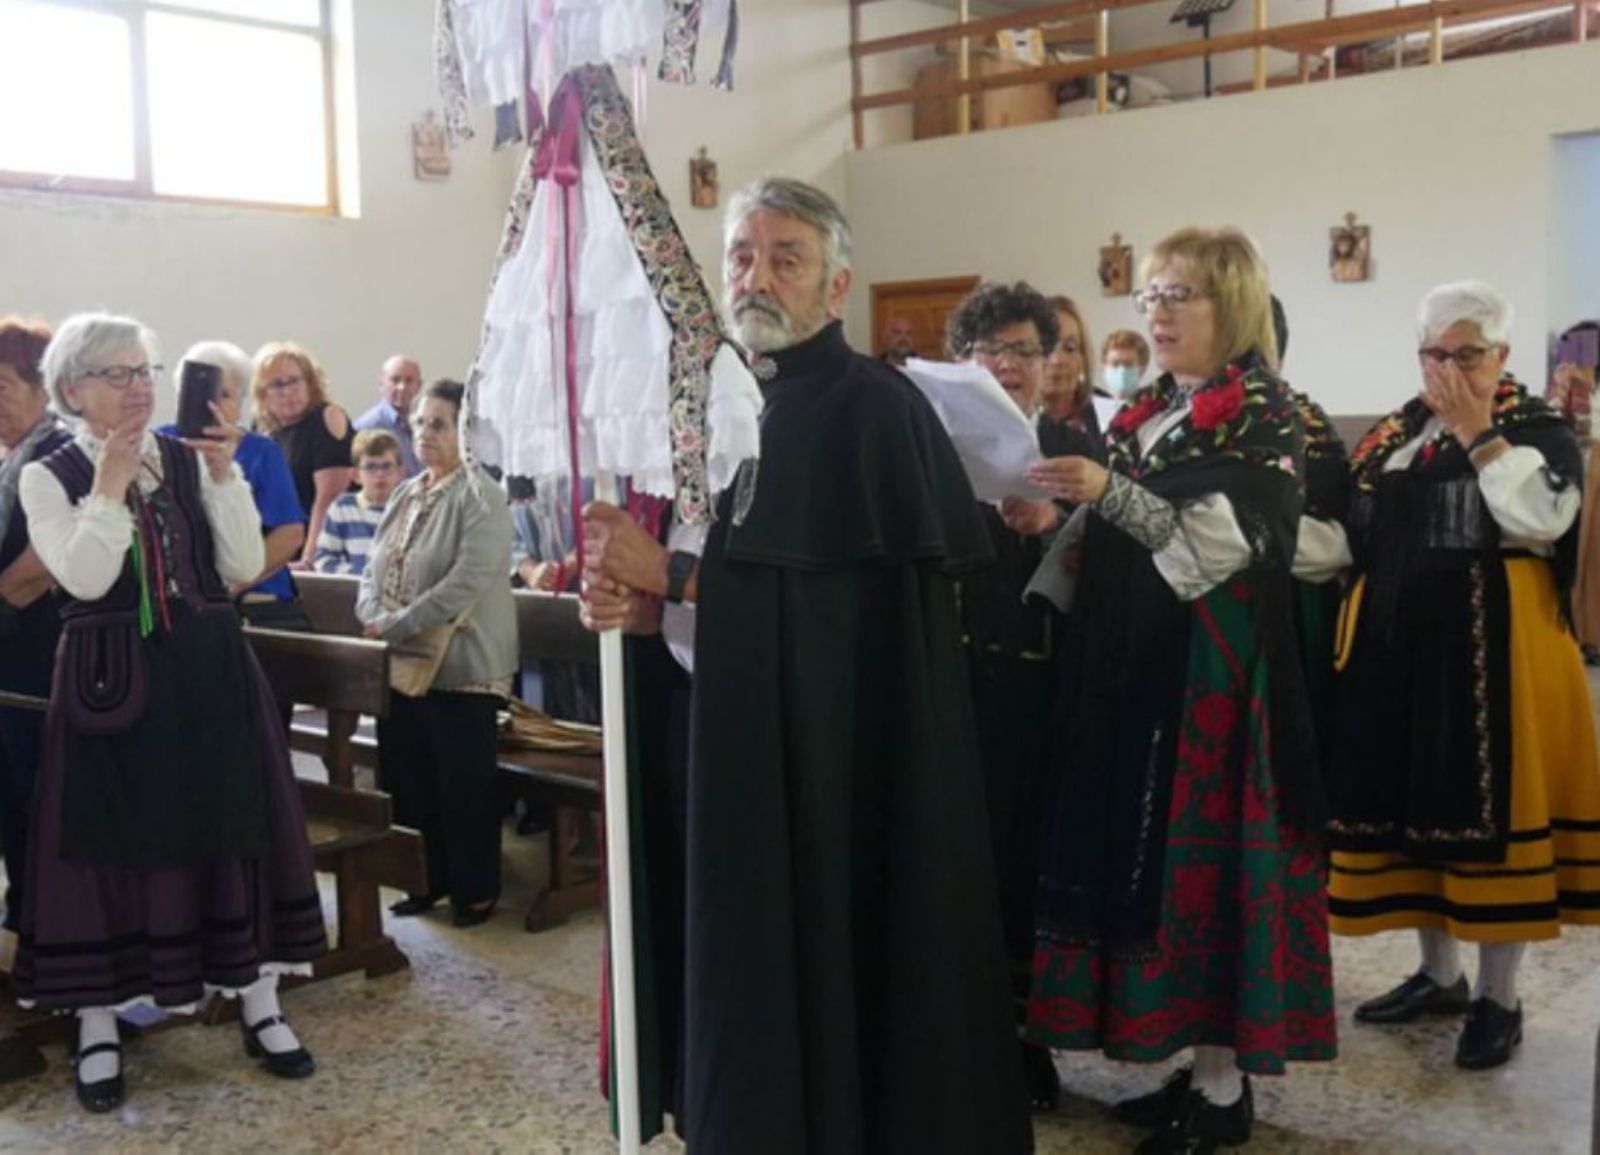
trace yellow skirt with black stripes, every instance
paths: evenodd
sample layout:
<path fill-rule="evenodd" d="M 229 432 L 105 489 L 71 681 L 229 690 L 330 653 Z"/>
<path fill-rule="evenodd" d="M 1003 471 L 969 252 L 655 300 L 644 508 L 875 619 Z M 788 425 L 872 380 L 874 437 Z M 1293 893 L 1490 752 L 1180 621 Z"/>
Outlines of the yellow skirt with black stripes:
<path fill-rule="evenodd" d="M 1600 925 L 1600 764 L 1590 695 L 1578 646 L 1560 620 L 1558 594 L 1550 566 L 1540 559 L 1507 558 L 1510 609 L 1511 725 L 1511 827 L 1506 857 L 1500 864 L 1422 864 L 1402 854 L 1333 852 L 1329 889 L 1331 930 L 1342 935 L 1361 935 L 1406 928 L 1438 928 L 1465 942 L 1519 942 L 1558 938 L 1561 925 Z M 1352 637 L 1362 589 L 1358 585 L 1348 601 L 1341 633 Z"/>

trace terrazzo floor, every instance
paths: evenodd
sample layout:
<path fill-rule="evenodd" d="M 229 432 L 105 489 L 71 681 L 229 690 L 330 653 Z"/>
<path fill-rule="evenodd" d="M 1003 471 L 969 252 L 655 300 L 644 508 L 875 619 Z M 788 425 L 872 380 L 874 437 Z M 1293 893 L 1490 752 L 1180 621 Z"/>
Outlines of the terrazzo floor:
<path fill-rule="evenodd" d="M 49 1070 L 31 1081 L 0 1087 L 0 1152 L 144 1155 L 157 1152 L 508 1153 L 583 1155 L 615 1152 L 595 1075 L 601 920 L 593 911 L 540 936 L 522 931 L 521 912 L 546 870 L 542 839 L 505 834 L 506 893 L 488 925 L 457 931 L 444 912 L 392 923 L 393 933 L 412 961 L 410 972 L 375 980 L 351 976 L 290 992 L 285 1007 L 319 1063 L 317 1075 L 299 1084 L 274 1080 L 242 1056 L 237 1028 L 195 1026 L 134 1039 L 125 1050 L 129 1097 L 117 1114 L 90 1117 L 73 1100 L 71 1068 L 61 1047 L 47 1048 Z M 1384 1030 L 1350 1024 L 1352 1007 L 1415 969 L 1415 942 L 1408 934 L 1334 942 L 1342 1053 L 1336 1062 L 1295 1067 L 1286 1079 L 1256 1081 L 1257 1127 L 1249 1150 L 1265 1153 L 1574 1154 L 1589 1151 L 1597 1027 L 1600 1023 L 1600 931 L 1578 931 L 1529 951 L 1522 978 L 1526 1041 L 1511 1065 L 1472 1075 L 1451 1065 L 1457 1024 L 1445 1021 Z M 1058 1060 L 1068 1094 L 1060 1111 L 1035 1125 L 1038 1152 L 1128 1152 L 1141 1136 L 1106 1117 L 1107 1101 L 1154 1086 L 1165 1071 L 1107 1062 L 1094 1055 L 1064 1055 Z M 684 1150 L 665 1136 L 648 1148 L 654 1153 Z M 0 1033 L 9 1028 L 14 1010 L 0 1005 Z"/>

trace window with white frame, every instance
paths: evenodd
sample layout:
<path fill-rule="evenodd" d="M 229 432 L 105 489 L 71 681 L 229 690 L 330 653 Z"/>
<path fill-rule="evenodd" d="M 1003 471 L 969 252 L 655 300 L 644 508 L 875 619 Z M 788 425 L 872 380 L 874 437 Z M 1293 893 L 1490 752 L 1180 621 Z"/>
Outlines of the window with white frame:
<path fill-rule="evenodd" d="M 0 185 L 199 201 L 257 204 L 326 213 L 337 211 L 330 22 L 332 0 L 0 0 Z"/>

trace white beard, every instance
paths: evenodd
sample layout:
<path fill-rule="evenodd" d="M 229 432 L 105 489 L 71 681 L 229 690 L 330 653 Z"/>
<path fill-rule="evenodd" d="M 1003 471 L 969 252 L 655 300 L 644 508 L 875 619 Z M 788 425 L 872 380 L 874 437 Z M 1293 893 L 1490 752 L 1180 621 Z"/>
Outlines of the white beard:
<path fill-rule="evenodd" d="M 750 353 L 765 354 L 789 347 L 797 343 L 797 337 L 791 320 L 786 316 L 779 318 L 759 307 L 748 307 L 734 313 L 730 320 L 730 326 L 737 341 Z"/>

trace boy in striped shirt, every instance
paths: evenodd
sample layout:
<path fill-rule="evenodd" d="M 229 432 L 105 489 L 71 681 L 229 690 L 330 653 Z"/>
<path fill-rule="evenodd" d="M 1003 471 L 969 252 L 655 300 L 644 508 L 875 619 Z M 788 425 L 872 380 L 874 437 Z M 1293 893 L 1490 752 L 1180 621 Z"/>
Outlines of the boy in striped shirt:
<path fill-rule="evenodd" d="M 361 488 L 358 493 L 342 494 L 329 509 L 317 545 L 314 568 L 318 572 L 356 574 L 363 573 L 378 525 L 390 496 L 403 476 L 398 442 L 389 431 L 373 429 L 360 432 L 353 441 L 352 454 Z"/>

